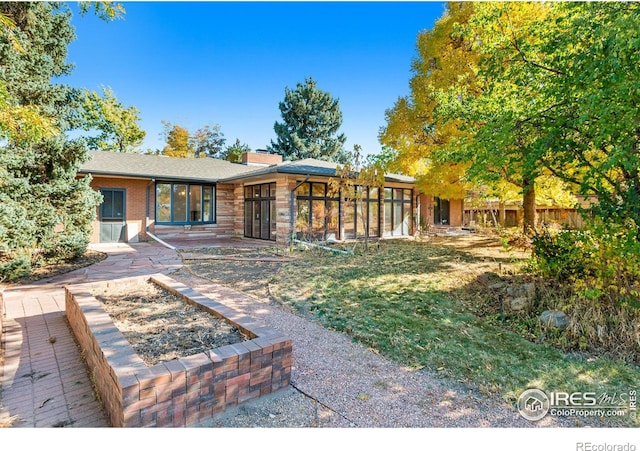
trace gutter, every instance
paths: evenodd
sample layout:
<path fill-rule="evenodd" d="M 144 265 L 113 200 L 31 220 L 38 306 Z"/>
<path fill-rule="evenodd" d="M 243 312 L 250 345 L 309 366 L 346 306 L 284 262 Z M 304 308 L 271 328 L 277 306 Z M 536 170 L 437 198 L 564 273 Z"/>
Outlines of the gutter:
<path fill-rule="evenodd" d="M 150 189 L 151 185 L 155 183 L 155 178 L 152 178 L 149 182 L 146 188 L 146 206 L 145 231 L 148 235 L 150 233 L 149 229 L 150 203 Z"/>

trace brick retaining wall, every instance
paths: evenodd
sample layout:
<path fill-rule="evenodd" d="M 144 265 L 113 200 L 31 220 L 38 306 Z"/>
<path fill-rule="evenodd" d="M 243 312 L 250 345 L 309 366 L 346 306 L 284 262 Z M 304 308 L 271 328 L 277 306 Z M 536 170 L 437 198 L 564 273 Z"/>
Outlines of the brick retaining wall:
<path fill-rule="evenodd" d="M 66 314 L 72 330 L 83 351 L 97 392 L 110 418 L 114 427 L 187 426 L 213 417 L 227 408 L 287 387 L 290 381 L 292 358 L 292 341 L 277 331 L 260 324 L 248 317 L 205 296 L 167 276 L 159 275 L 113 280 L 108 282 L 81 284 L 66 287 Z M 114 324 L 92 292 L 97 289 L 123 283 L 130 283 L 141 280 L 150 280 L 180 296 L 198 308 L 228 321 L 252 339 L 183 358 L 164 362 L 148 368 Z"/>

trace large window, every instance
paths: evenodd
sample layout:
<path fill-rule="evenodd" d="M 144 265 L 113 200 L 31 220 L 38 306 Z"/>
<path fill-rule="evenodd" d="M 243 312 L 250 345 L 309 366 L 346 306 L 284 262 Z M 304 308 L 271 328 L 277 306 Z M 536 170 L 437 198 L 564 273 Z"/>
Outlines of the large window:
<path fill-rule="evenodd" d="M 346 195 L 347 199 L 342 206 L 343 212 L 343 223 L 340 224 L 340 196 L 330 192 L 326 183 L 308 182 L 301 185 L 296 189 L 297 207 L 296 234 L 299 238 L 309 240 L 351 239 L 365 237 L 380 237 L 380 188 L 355 187 L 353 192 Z M 343 235 L 341 235 L 341 225 L 343 230 Z"/>
<path fill-rule="evenodd" d="M 182 183 L 156 183 L 156 222 L 160 224 L 190 224 L 215 223 L 215 187 L 211 185 L 206 185 Z"/>
<path fill-rule="evenodd" d="M 355 186 L 355 195 L 349 196 L 354 199 L 346 202 L 345 203 L 344 230 L 346 239 L 366 237 L 379 237 L 380 224 L 379 223 L 380 211 L 379 188 L 368 188 L 360 186 Z"/>
<path fill-rule="evenodd" d="M 412 204 L 412 189 L 388 188 L 384 188 L 384 212 L 383 216 L 384 220 L 384 236 L 404 236 L 409 235 L 410 231 Z"/>
<path fill-rule="evenodd" d="M 339 239 L 339 196 L 329 193 L 327 183 L 307 182 L 299 186 L 296 191 L 297 203 L 296 235 L 301 239 L 308 240 L 316 240 Z"/>
<path fill-rule="evenodd" d="M 276 183 L 267 183 L 258 185 L 246 186 L 244 190 L 245 230 L 244 234 L 246 237 L 270 240 L 276 240 Z"/>

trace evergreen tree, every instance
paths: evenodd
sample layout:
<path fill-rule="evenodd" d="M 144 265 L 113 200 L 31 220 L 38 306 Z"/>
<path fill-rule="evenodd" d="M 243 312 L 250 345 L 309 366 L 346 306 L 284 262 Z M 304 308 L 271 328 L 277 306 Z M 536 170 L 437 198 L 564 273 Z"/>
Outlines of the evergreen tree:
<path fill-rule="evenodd" d="M 339 107 L 339 100 L 331 97 L 330 93 L 319 90 L 316 83 L 312 78 L 307 78 L 304 84 L 298 83 L 295 91 L 286 87 L 284 101 L 279 104 L 283 122 L 276 122 L 273 128 L 278 138 L 276 142 L 271 141 L 269 148 L 270 152 L 282 155 L 284 160 L 294 160 L 308 158 L 313 158 L 340 163 L 346 163 L 348 155 L 343 146 L 346 140 L 345 134 L 336 135 L 342 123 L 342 114 Z"/>
<path fill-rule="evenodd" d="M 70 73 L 72 66 L 66 62 L 68 46 L 76 36 L 70 23 L 71 13 L 63 3 L 30 2 L 0 3 L 0 14 L 10 18 L 15 25 L 10 38 L 4 28 L 0 33 L 0 80 L 6 87 L 6 97 L 10 105 L 32 110 L 54 123 L 57 133 L 38 133 L 28 136 L 8 133 L 0 144 L 0 280 L 27 274 L 33 265 L 53 259 L 64 259 L 82 255 L 88 243 L 99 195 L 89 187 L 90 178 L 76 179 L 78 167 L 87 157 L 86 146 L 83 139 L 68 139 L 66 132 L 81 128 L 80 105 L 82 94 L 77 90 L 51 81 Z"/>
<path fill-rule="evenodd" d="M 240 163 L 242 162 L 242 154 L 246 152 L 250 152 L 251 148 L 246 144 L 241 143 L 240 139 L 237 138 L 234 144 L 227 147 L 225 152 L 221 156 L 221 158 L 231 162 Z"/>

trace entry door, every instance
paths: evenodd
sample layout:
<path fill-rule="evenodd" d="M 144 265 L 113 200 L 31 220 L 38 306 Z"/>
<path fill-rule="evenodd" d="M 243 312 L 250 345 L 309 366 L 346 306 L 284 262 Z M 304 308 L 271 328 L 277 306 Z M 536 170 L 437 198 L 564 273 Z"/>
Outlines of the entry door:
<path fill-rule="evenodd" d="M 124 189 L 113 189 L 109 188 L 100 190 L 104 200 L 100 207 L 100 242 L 107 243 L 122 242 L 126 242 L 126 209 L 125 200 L 126 198 Z"/>
<path fill-rule="evenodd" d="M 450 220 L 450 215 L 449 213 L 450 209 L 449 200 L 437 198 L 439 197 L 434 197 L 434 225 L 448 225 Z"/>

